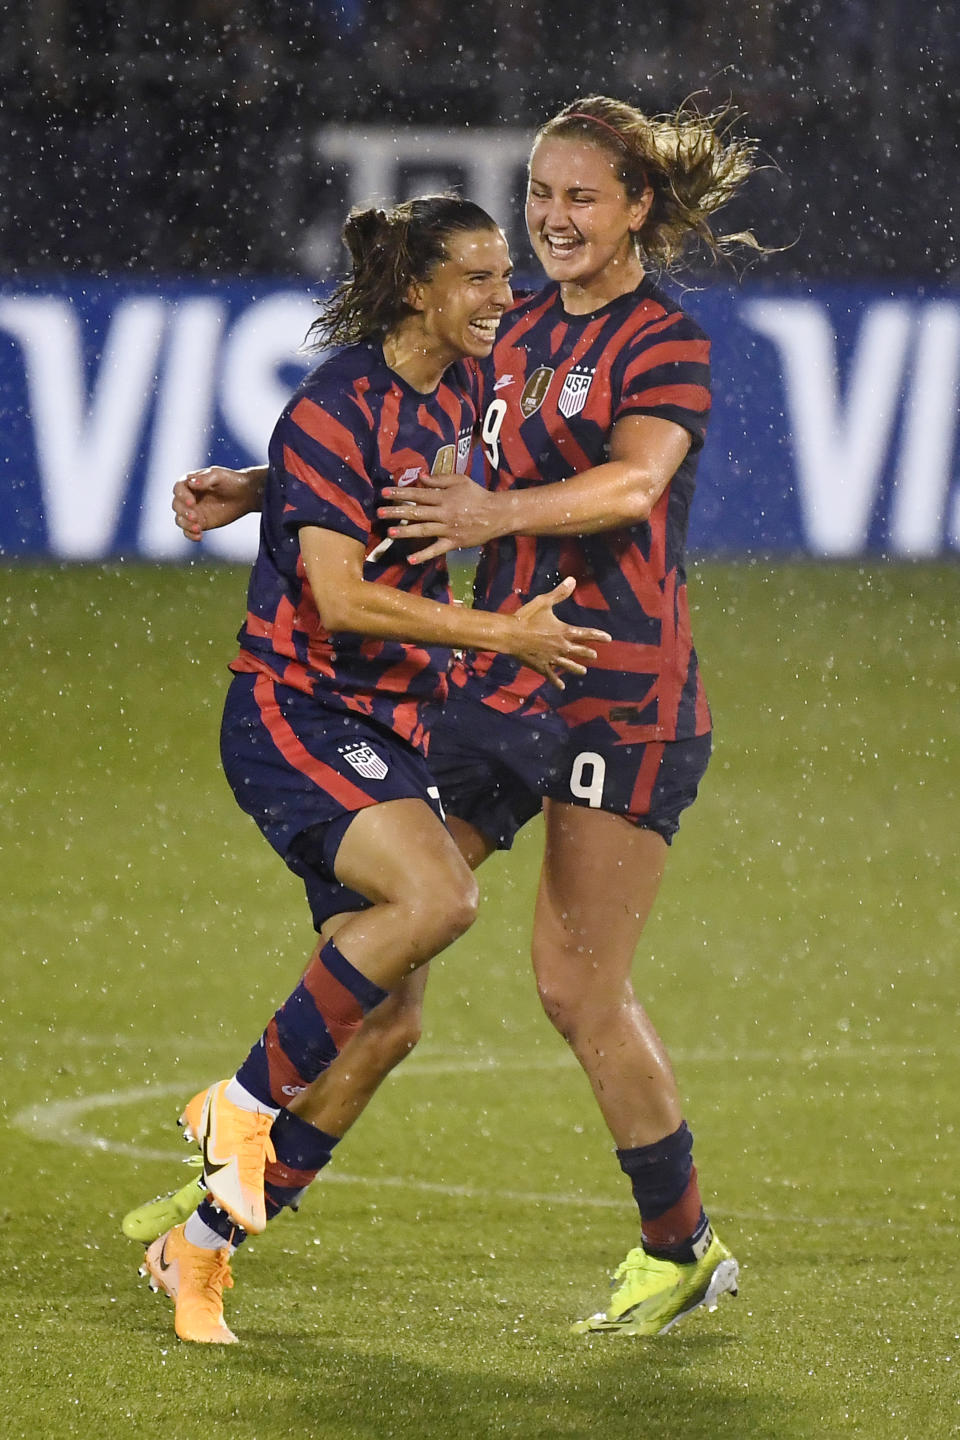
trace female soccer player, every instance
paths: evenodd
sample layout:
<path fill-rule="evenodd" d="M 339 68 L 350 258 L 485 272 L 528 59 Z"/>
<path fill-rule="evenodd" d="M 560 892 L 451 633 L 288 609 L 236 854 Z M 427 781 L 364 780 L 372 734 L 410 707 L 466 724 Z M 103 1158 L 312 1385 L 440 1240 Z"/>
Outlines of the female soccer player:
<path fill-rule="evenodd" d="M 495 385 L 481 424 L 490 477 L 486 491 L 463 477 L 436 477 L 403 496 L 404 536 L 428 542 L 414 556 L 425 561 L 456 545 L 484 544 L 474 604 L 507 614 L 548 577 L 575 574 L 578 595 L 564 607 L 577 620 L 601 621 L 615 636 L 596 669 L 571 683 L 555 705 L 536 675 L 490 654 L 474 653 L 462 668 L 432 739 L 431 758 L 455 837 L 472 866 L 496 847 L 508 847 L 517 828 L 544 803 L 546 851 L 536 908 L 533 959 L 543 1005 L 587 1074 L 641 1213 L 641 1243 L 625 1257 L 607 1309 L 576 1328 L 658 1335 L 694 1307 L 736 1290 L 737 1264 L 709 1227 L 700 1199 L 691 1145 L 668 1056 L 630 984 L 631 961 L 663 875 L 668 846 L 708 764 L 711 722 L 691 638 L 683 551 L 697 459 L 709 409 L 709 341 L 653 282 L 647 268 L 668 269 L 698 237 L 715 253 L 750 236 L 714 237 L 708 217 L 733 196 L 752 168 L 752 146 L 732 139 L 720 120 L 688 111 L 657 120 L 606 96 L 574 101 L 537 133 L 530 164 L 527 219 L 533 245 L 551 283 L 509 312 L 494 347 Z M 418 1033 L 417 996 L 411 988 L 362 1027 L 350 1049 L 297 1108 L 334 1142 L 355 1118 L 386 1071 L 412 1046 Z M 190 536 L 256 504 L 257 478 L 211 469 L 176 488 L 178 522 Z"/>
<path fill-rule="evenodd" d="M 271 1135 L 277 1117 L 330 1063 L 364 1019 L 399 983 L 464 932 L 476 914 L 476 882 L 444 825 L 438 794 L 424 760 L 429 722 L 446 695 L 449 647 L 475 646 L 508 652 L 560 686 L 562 672 L 578 673 L 606 633 L 560 622 L 551 607 L 573 591 L 569 579 L 510 616 L 452 606 L 444 560 L 411 565 L 408 545 L 385 535 L 376 513 L 385 486 L 466 465 L 480 404 L 480 375 L 472 360 L 487 358 L 511 296 L 509 253 L 496 222 L 469 201 L 442 195 L 418 199 L 387 214 L 373 210 L 352 215 L 344 231 L 354 268 L 317 327 L 320 341 L 343 346 L 309 373 L 283 412 L 271 438 L 259 548 L 220 734 L 223 765 L 237 800 L 305 885 L 319 941 L 296 988 L 278 1010 L 233 1077 L 192 1098 L 180 1121 L 202 1147 L 204 1184 L 219 1207 L 248 1234 L 265 1228 L 264 1165 L 277 1159 Z M 229 1250 L 199 1214 L 159 1238 L 146 1253 L 144 1271 L 176 1301 L 176 1333 L 189 1340 L 228 1343 L 234 1339 L 222 1317 L 222 1288 L 229 1283 Z"/>

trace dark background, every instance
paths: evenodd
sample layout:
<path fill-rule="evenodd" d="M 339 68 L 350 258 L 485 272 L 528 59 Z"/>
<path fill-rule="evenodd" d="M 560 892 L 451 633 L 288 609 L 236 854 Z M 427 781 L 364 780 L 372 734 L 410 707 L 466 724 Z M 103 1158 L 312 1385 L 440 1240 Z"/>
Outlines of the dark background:
<path fill-rule="evenodd" d="M 905 0 L 726 0 L 608 0 L 601 6 L 592 0 L 406 0 L 246 0 L 37 0 L 5 9 L 0 20 L 0 183 L 0 273 L 324 274 L 330 259 L 308 243 L 311 228 L 340 226 L 345 195 L 337 174 L 316 159 L 310 136 L 329 123 L 521 126 L 528 131 L 573 96 L 600 90 L 661 111 L 697 91 L 701 109 L 731 101 L 743 109 L 769 163 L 727 221 L 752 224 L 766 245 L 789 247 L 762 262 L 765 277 L 900 277 L 945 284 L 960 277 L 954 223 L 960 105 L 960 21 L 956 4 Z"/>

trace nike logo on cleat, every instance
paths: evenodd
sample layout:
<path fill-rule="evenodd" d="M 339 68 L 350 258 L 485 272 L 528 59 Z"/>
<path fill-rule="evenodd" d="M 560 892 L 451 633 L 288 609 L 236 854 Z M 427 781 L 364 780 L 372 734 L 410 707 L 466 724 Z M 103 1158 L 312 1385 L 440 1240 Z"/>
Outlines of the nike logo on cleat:
<path fill-rule="evenodd" d="M 229 1162 L 213 1163 L 209 1156 L 208 1145 L 210 1138 L 210 1116 L 208 1112 L 207 1123 L 202 1142 L 203 1168 L 203 1175 L 206 1180 L 228 1166 Z"/>

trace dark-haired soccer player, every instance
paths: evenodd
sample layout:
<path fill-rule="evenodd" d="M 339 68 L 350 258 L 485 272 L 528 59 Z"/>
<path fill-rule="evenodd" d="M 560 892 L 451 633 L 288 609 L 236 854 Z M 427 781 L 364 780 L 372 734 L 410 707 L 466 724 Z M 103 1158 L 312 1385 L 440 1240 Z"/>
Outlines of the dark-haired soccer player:
<path fill-rule="evenodd" d="M 444 560 L 411 565 L 408 543 L 386 535 L 376 513 L 385 488 L 465 467 L 480 406 L 480 378 L 472 359 L 487 357 L 511 295 L 509 254 L 501 230 L 477 205 L 450 195 L 352 215 L 344 230 L 354 267 L 316 327 L 321 342 L 342 345 L 304 380 L 282 414 L 271 439 L 259 548 L 220 734 L 223 765 L 236 798 L 292 870 L 303 878 L 319 941 L 295 990 L 279 1008 L 232 1078 L 214 1084 L 188 1102 L 181 1123 L 203 1150 L 203 1182 L 211 1196 L 187 1222 L 159 1237 L 146 1253 L 143 1271 L 175 1301 L 177 1335 L 198 1342 L 232 1343 L 221 1309 L 233 1227 L 255 1234 L 265 1227 L 264 1168 L 268 1162 L 287 1169 L 328 1138 L 304 1122 L 277 1120 L 329 1064 L 387 993 L 466 930 L 476 914 L 476 882 L 449 833 L 425 757 L 429 721 L 444 698 L 450 647 L 467 645 L 508 651 L 561 686 L 560 672 L 578 673 L 606 633 L 563 624 L 551 608 L 574 588 L 568 580 L 510 616 L 452 606 Z"/>

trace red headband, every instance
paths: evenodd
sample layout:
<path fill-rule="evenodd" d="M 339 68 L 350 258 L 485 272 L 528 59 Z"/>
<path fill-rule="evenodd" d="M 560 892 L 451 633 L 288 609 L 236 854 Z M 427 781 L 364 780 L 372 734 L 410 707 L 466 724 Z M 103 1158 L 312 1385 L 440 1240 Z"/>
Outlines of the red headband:
<path fill-rule="evenodd" d="M 600 126 L 614 136 L 623 147 L 629 151 L 631 147 L 628 139 L 619 132 L 616 128 L 600 117 L 583 112 L 568 112 L 557 118 L 562 119 L 578 119 L 588 121 Z M 645 189 L 650 186 L 650 180 L 645 167 L 642 171 Z"/>
<path fill-rule="evenodd" d="M 584 112 L 568 112 L 558 118 L 567 119 L 573 118 L 590 121 L 601 126 L 614 136 L 624 145 L 628 143 L 623 135 L 614 127 L 600 117 L 588 114 Z"/>

